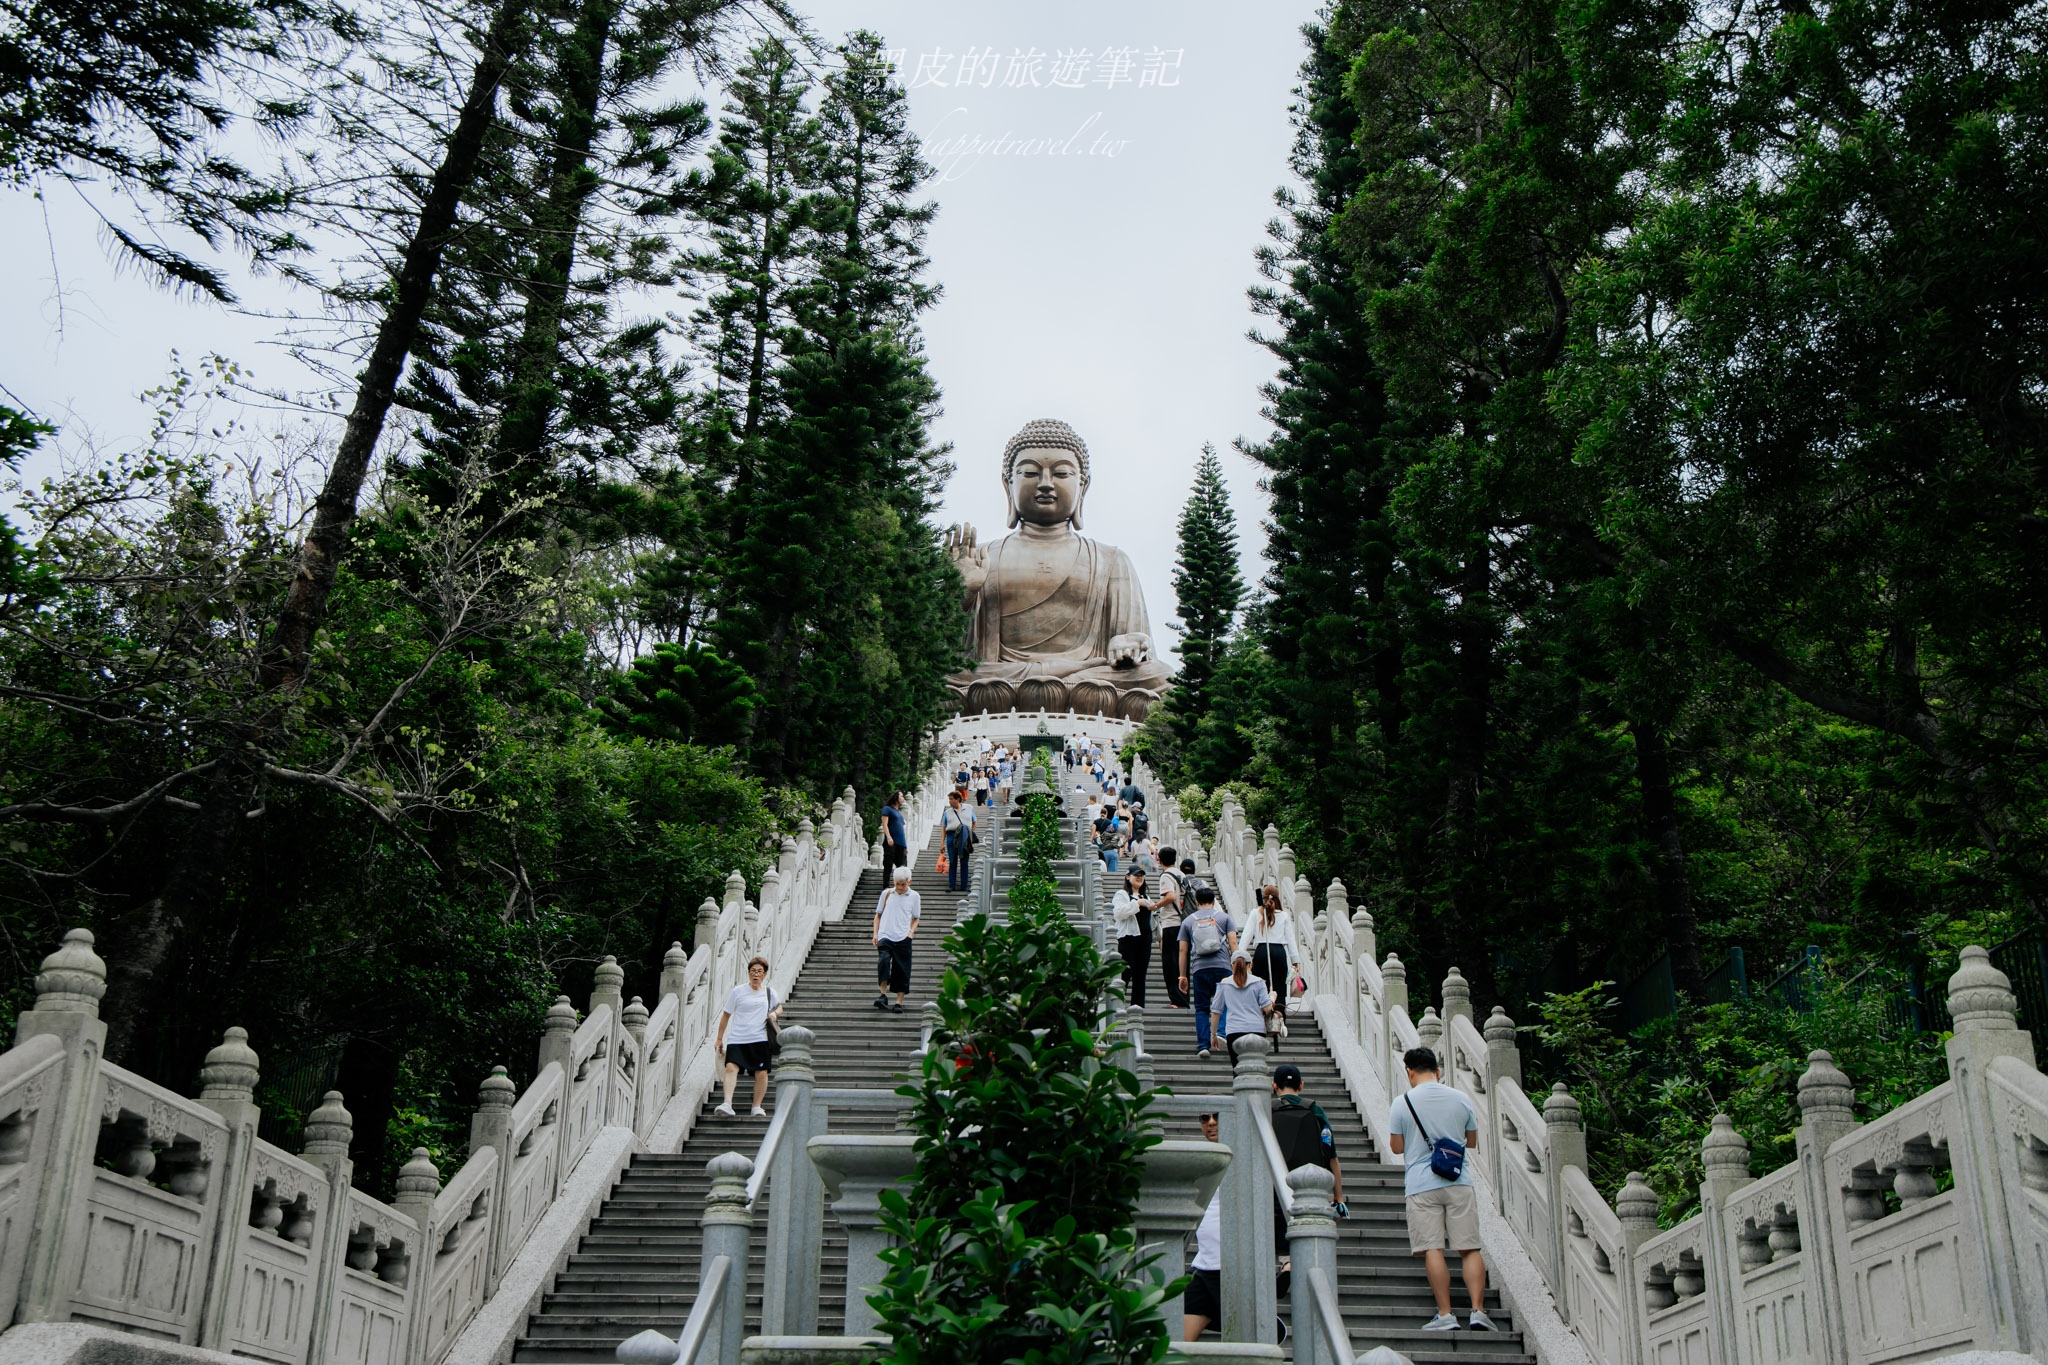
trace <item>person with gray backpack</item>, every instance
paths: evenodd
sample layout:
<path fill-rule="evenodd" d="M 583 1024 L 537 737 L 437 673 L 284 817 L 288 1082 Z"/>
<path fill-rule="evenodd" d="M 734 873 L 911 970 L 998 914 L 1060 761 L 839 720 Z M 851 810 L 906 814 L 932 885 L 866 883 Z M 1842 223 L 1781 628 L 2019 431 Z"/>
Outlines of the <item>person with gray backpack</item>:
<path fill-rule="evenodd" d="M 1441 1082 L 1440 1062 L 1430 1048 L 1416 1047 L 1403 1054 L 1410 1089 L 1391 1105 L 1388 1149 L 1405 1160 L 1406 1219 L 1412 1255 L 1420 1257 L 1439 1312 L 1422 1330 L 1455 1332 L 1460 1326 L 1451 1306 L 1447 1251 L 1459 1254 L 1471 1306 L 1469 1325 L 1472 1330 L 1498 1330 L 1483 1309 L 1486 1271 L 1481 1250 L 1476 1191 L 1467 1157 L 1477 1142 L 1475 1110 L 1463 1094 Z"/>
<path fill-rule="evenodd" d="M 1230 961 L 1237 947 L 1237 924 L 1217 903 L 1215 889 L 1205 884 L 1194 890 L 1194 906 L 1184 917 L 1179 930 L 1180 988 L 1191 993 L 1195 1017 L 1198 1058 L 1208 1059 L 1211 1049 L 1211 1011 L 1217 986 L 1230 976 Z"/>

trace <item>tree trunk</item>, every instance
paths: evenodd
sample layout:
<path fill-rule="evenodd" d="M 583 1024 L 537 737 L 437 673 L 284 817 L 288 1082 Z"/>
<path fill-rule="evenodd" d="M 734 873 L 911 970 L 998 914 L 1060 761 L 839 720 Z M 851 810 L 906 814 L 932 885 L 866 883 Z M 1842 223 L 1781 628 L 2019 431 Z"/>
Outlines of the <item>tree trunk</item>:
<path fill-rule="evenodd" d="M 561 52 L 559 87 L 562 104 L 556 121 L 548 197 L 535 231 L 535 263 L 523 323 L 518 376 L 499 442 L 501 470 L 519 469 L 539 455 L 557 402 L 556 382 L 561 344 L 561 323 L 574 265 L 583 212 L 599 181 L 589 170 L 589 153 L 595 135 L 604 68 L 611 30 L 619 10 L 615 0 L 585 0 L 575 32 Z"/>
<path fill-rule="evenodd" d="M 1491 980 L 1491 958 L 1472 956 L 1468 948 L 1478 942 L 1485 915 L 1485 883 L 1478 807 L 1488 753 L 1491 672 L 1495 628 L 1491 608 L 1491 545 L 1483 532 L 1478 535 L 1460 575 L 1456 640 L 1458 652 L 1455 695 L 1453 700 L 1446 813 L 1451 896 L 1450 922 L 1445 926 L 1447 965 L 1458 965 L 1476 987 Z"/>
<path fill-rule="evenodd" d="M 393 284 L 392 299 L 359 380 L 357 395 L 325 483 L 260 670 L 260 682 L 270 692 L 290 692 L 302 682 L 354 518 L 363 483 L 429 298 L 465 192 L 470 188 L 487 131 L 495 115 L 497 90 L 512 60 L 526 14 L 526 0 L 501 0 L 459 116 L 432 180 Z M 247 765 L 282 721 L 282 709 L 273 705 L 251 725 L 235 761 L 218 768 L 201 798 L 194 829 L 158 894 L 140 908 L 118 936 L 110 936 L 109 1059 L 124 1055 L 188 907 L 217 889 L 258 776 Z"/>
<path fill-rule="evenodd" d="M 355 1123 L 349 1156 L 355 1164 L 357 1186 L 374 1190 L 381 1198 L 391 1197 L 383 1179 L 389 1125 L 394 1112 L 399 1056 L 383 1041 L 357 1036 L 349 1038 L 343 1053 L 337 1083 Z"/>
<path fill-rule="evenodd" d="M 484 141 L 495 116 L 497 91 L 523 37 L 527 0 L 500 0 L 459 116 L 431 182 L 414 231 L 403 252 L 387 310 L 358 383 L 356 398 L 327 478 L 316 501 L 312 525 L 300 549 L 299 562 L 264 662 L 262 677 L 267 688 L 290 689 L 302 682 L 313 641 L 321 625 L 367 472 L 432 291 L 446 247 L 456 233 L 458 208 L 474 179 Z"/>
<path fill-rule="evenodd" d="M 1677 818 L 1667 743 L 1659 725 L 1639 719 L 1631 723 L 1636 749 L 1636 767 L 1643 808 L 1644 833 L 1654 849 L 1656 899 L 1671 960 L 1674 984 L 1678 993 L 1702 1004 L 1705 999 L 1704 971 L 1699 949 L 1696 914 L 1691 899 L 1685 849 Z"/>

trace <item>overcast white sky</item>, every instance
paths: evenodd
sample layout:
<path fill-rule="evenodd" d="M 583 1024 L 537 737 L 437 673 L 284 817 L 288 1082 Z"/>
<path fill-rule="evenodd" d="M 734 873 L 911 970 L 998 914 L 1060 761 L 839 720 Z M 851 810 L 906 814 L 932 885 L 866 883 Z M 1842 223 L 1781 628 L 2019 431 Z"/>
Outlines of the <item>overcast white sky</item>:
<path fill-rule="evenodd" d="M 1253 320 L 1244 301 L 1276 186 L 1287 180 L 1288 102 L 1304 50 L 1298 27 L 1317 9 L 1314 0 L 1052 0 L 998 4 L 935 0 L 811 0 L 803 6 L 826 36 L 871 27 L 903 51 L 915 122 L 942 171 L 930 252 L 945 298 L 925 318 L 931 367 L 946 396 L 938 436 L 957 447 L 945 518 L 972 521 L 986 538 L 1003 530 L 998 462 L 1003 441 L 1028 419 L 1050 415 L 1070 422 L 1090 444 L 1093 472 L 1086 530 L 1130 552 L 1142 578 L 1157 637 L 1169 648 L 1175 522 L 1203 441 L 1221 450 L 1239 519 L 1247 580 L 1260 576 L 1264 505 L 1255 468 L 1228 448 L 1237 436 L 1264 437 L 1257 387 L 1274 372 L 1270 356 L 1244 338 Z M 174 346 L 189 359 L 218 351 L 255 370 L 258 381 L 296 390 L 306 382 L 276 347 L 273 323 L 166 296 L 131 274 L 115 274 L 85 209 L 59 191 L 44 205 L 19 192 L 0 192 L 0 244 L 7 286 L 0 300 L 0 382 L 44 417 L 115 443 L 135 439 L 148 422 L 135 394 L 162 379 Z M 251 301 L 277 300 L 275 289 L 258 280 L 241 286 Z M 998 59 L 962 80 L 964 59 L 994 52 Z"/>

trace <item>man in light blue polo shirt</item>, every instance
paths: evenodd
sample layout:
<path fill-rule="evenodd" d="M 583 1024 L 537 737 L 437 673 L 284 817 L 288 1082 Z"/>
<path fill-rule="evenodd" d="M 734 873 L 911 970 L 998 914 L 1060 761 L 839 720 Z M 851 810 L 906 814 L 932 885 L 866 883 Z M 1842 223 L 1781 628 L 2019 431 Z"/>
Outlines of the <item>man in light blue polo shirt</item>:
<path fill-rule="evenodd" d="M 1439 1312 L 1422 1330 L 1448 1331 L 1460 1328 L 1451 1306 L 1447 1249 L 1461 1255 L 1464 1281 L 1471 1300 L 1470 1329 L 1497 1330 L 1484 1311 L 1485 1268 L 1481 1250 L 1476 1196 L 1469 1157 L 1477 1142 L 1476 1115 L 1469 1101 L 1458 1091 L 1441 1083 L 1439 1062 L 1430 1048 L 1416 1047 L 1403 1055 L 1410 1089 L 1391 1106 L 1389 1149 L 1406 1160 L 1406 1214 L 1412 1254 L 1425 1258 L 1425 1271 Z M 1432 1149 L 1437 1140 L 1446 1138 L 1462 1143 L 1467 1158 L 1455 1179 L 1443 1177 L 1432 1166 Z"/>

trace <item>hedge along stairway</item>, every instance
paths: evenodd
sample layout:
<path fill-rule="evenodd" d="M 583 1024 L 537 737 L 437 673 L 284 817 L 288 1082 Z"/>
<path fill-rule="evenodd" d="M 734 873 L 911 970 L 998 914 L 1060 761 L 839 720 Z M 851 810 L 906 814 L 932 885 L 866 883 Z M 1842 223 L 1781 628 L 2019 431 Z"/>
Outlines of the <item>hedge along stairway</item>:
<path fill-rule="evenodd" d="M 747 1117 L 752 1081 L 742 1075 L 735 1089 L 736 1118 L 715 1114 L 723 1087 L 713 1088 L 679 1153 L 636 1155 L 517 1343 L 512 1359 L 519 1362 L 612 1362 L 619 1342 L 650 1327 L 674 1338 L 698 1294 L 702 1243 L 700 1224 L 710 1186 L 706 1163 L 729 1150 L 752 1156 L 761 1144 L 769 1120 Z M 946 965 L 941 944 L 955 921 L 960 894 L 947 892 L 945 875 L 934 870 L 939 845 L 935 833 L 914 872 L 912 885 L 922 899 L 910 998 L 902 1014 L 874 1010 L 875 954 L 870 942 L 873 909 L 886 882 L 878 870 L 865 871 L 843 921 L 824 924 L 789 997 L 781 1022 L 811 1029 L 818 1087 L 891 1089 L 912 1071 L 921 1028 L 920 1002 L 929 997 Z M 844 1322 L 846 1237 L 828 1213 L 822 1242 L 818 1331 L 836 1335 Z M 747 1333 L 759 1332 L 766 1238 L 753 1239 L 748 1278 Z M 832 1112 L 831 1132 L 894 1132 L 893 1115 Z M 769 1193 L 755 1201 L 755 1228 L 766 1227 Z M 773 1084 L 764 1106 L 774 1114 Z"/>

